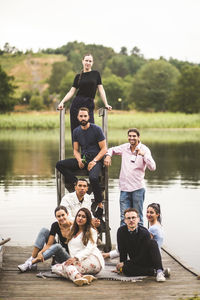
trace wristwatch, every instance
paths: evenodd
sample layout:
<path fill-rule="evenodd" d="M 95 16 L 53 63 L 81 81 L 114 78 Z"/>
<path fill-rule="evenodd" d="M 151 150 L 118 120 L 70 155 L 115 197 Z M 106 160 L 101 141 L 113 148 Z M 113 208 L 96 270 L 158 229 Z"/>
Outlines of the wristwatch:
<path fill-rule="evenodd" d="M 97 160 L 95 159 L 92 160 L 96 163 L 97 163 Z"/>

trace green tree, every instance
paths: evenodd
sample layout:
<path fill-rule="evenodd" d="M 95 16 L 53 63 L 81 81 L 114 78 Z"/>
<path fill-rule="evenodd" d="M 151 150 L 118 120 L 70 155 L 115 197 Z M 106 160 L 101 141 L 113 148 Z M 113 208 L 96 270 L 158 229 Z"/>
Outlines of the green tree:
<path fill-rule="evenodd" d="M 76 41 L 72 42 L 70 42 L 63 46 L 54 50 L 54 52 L 52 52 L 53 50 L 51 49 L 43 50 L 43 52 L 51 53 L 62 54 L 66 56 L 68 60 L 68 61 L 72 63 L 72 70 L 76 72 L 76 73 L 79 72 L 82 68 L 82 62 L 81 64 L 82 59 L 85 54 L 92 54 L 94 58 L 94 64 L 93 69 L 95 69 L 102 73 L 107 63 L 107 62 L 115 53 L 113 49 L 109 47 L 106 47 L 102 45 L 89 44 L 85 44 L 82 42 L 80 43 Z"/>
<path fill-rule="evenodd" d="M 113 49 L 109 47 L 106 47 L 102 45 L 98 45 L 92 44 L 94 45 L 87 45 L 86 47 L 87 53 L 89 52 L 93 55 L 94 59 L 94 64 L 93 69 L 95 69 L 102 73 L 104 69 L 107 65 L 108 60 L 114 55 L 115 55 L 115 53 Z"/>
<path fill-rule="evenodd" d="M 49 108 L 52 103 L 52 97 L 49 93 L 49 90 L 47 89 L 43 91 L 42 94 L 43 102 L 45 106 Z"/>
<path fill-rule="evenodd" d="M 135 102 L 136 109 L 146 111 L 167 111 L 169 103 L 172 97 L 172 94 L 175 88 L 179 74 L 180 74 L 178 70 L 168 62 L 161 60 L 157 61 L 153 60 L 141 67 L 141 68 L 134 77 L 132 86 L 131 91 L 129 97 L 129 103 Z"/>
<path fill-rule="evenodd" d="M 136 46 L 135 45 L 131 51 L 131 55 L 135 56 L 139 56 L 143 57 L 143 55 L 141 53 L 140 49 Z"/>
<path fill-rule="evenodd" d="M 182 71 L 177 84 L 174 94 L 174 96 L 170 104 L 170 109 L 173 111 L 179 111 L 187 113 L 199 113 L 200 111 L 200 67 L 198 66 L 188 66 L 181 70 Z"/>
<path fill-rule="evenodd" d="M 32 96 L 33 92 L 29 90 L 26 90 L 22 92 L 20 99 L 20 103 L 23 104 L 29 104 L 30 100 Z"/>
<path fill-rule="evenodd" d="M 43 109 L 44 107 L 43 98 L 41 96 L 37 95 L 33 95 L 30 100 L 30 104 L 29 106 L 31 110 L 36 110 L 38 111 Z"/>
<path fill-rule="evenodd" d="M 59 93 L 59 86 L 63 77 L 64 77 L 66 73 L 70 71 L 72 69 L 72 65 L 70 62 L 66 61 L 67 62 L 57 62 L 53 64 L 52 68 L 52 72 L 50 77 L 48 81 L 49 85 L 49 92 L 52 93 Z"/>
<path fill-rule="evenodd" d="M 146 60 L 141 56 L 133 55 L 126 57 L 127 61 L 128 69 L 129 70 L 127 75 L 132 75 L 136 74 L 139 69 L 146 63 Z"/>
<path fill-rule="evenodd" d="M 194 64 L 187 61 L 182 61 L 175 59 L 174 59 L 170 57 L 169 62 L 174 66 L 175 66 L 181 73 L 183 69 L 188 66 L 194 66 Z"/>
<path fill-rule="evenodd" d="M 8 76 L 4 70 L 3 70 L 0 65 L 0 113 L 3 113 L 11 111 L 14 109 L 14 105 L 16 104 L 16 99 L 12 98 L 14 97 L 12 96 L 16 87 L 16 86 L 13 85 L 12 82 L 14 79 L 14 77 L 10 76 Z"/>
<path fill-rule="evenodd" d="M 71 71 L 67 73 L 63 78 L 61 82 L 59 87 L 60 95 L 60 100 L 65 96 L 72 86 L 75 74 L 75 72 Z M 65 104 L 65 108 L 69 108 L 70 104 L 70 101 L 67 101 Z"/>
<path fill-rule="evenodd" d="M 111 69 L 112 73 L 123 78 L 128 75 L 134 75 L 146 61 L 145 60 L 144 58 L 136 55 L 130 55 L 132 56 L 124 55 L 121 54 L 119 55 L 114 56 L 108 61 L 107 66 Z"/>
<path fill-rule="evenodd" d="M 121 54 L 119 55 L 114 56 L 108 61 L 107 66 L 112 72 L 114 74 L 117 76 L 121 77 L 125 77 L 129 73 L 129 69 L 127 61 L 127 56 Z"/>
<path fill-rule="evenodd" d="M 125 55 L 127 56 L 128 54 L 127 48 L 123 46 L 122 48 L 121 46 L 120 54 Z"/>
<path fill-rule="evenodd" d="M 108 103 L 115 109 L 121 109 L 123 104 L 124 104 L 124 110 L 126 107 L 124 95 L 124 80 L 123 82 L 122 78 L 118 77 L 115 75 L 111 75 L 111 76 L 104 78 L 103 77 L 103 82 L 104 88 L 106 92 Z M 101 104 L 99 99 L 98 104 L 98 106 L 102 106 L 102 101 Z M 121 99 L 122 99 L 123 102 L 122 103 L 118 100 Z"/>

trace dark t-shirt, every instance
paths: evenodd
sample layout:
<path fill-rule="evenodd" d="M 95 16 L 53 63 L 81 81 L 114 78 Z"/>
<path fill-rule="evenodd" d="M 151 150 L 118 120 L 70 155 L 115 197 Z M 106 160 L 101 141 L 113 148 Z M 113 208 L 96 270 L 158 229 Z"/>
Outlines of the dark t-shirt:
<path fill-rule="evenodd" d="M 90 127 L 86 130 L 84 130 L 79 126 L 73 130 L 73 140 L 74 142 L 78 142 L 81 148 L 81 153 L 83 157 L 84 154 L 89 161 L 91 160 L 99 153 L 100 149 L 98 142 L 105 140 L 105 137 L 103 132 L 101 128 L 98 126 L 94 124 L 90 123 Z"/>
<path fill-rule="evenodd" d="M 77 96 L 81 96 L 88 97 L 94 99 L 95 97 L 97 86 L 102 84 L 101 79 L 100 73 L 98 71 L 92 70 L 93 71 L 81 73 L 81 77 L 80 82 L 78 82 L 79 80 L 80 74 L 77 74 L 74 79 L 73 85 L 71 85 L 77 89 L 78 89 Z"/>
<path fill-rule="evenodd" d="M 62 236 L 62 234 L 60 228 L 58 224 L 58 222 L 54 222 L 51 226 L 50 233 L 49 235 L 53 235 L 55 238 L 56 233 L 58 236 L 61 244 L 67 251 L 68 253 L 68 246 L 69 245 L 65 244 L 66 240 L 66 238 Z"/>

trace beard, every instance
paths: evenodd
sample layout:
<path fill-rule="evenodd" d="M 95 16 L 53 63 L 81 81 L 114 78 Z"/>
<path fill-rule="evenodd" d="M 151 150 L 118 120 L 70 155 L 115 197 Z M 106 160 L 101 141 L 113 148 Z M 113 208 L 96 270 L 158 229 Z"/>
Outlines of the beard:
<path fill-rule="evenodd" d="M 88 121 L 82 120 L 83 121 L 79 121 L 79 124 L 82 126 L 86 126 L 88 124 L 89 120 Z"/>

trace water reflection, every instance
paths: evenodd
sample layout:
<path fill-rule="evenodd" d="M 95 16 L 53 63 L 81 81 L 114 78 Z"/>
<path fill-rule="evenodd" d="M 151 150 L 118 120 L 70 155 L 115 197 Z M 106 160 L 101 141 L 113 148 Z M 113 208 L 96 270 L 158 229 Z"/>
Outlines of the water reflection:
<path fill-rule="evenodd" d="M 37 176 L 43 178 L 50 178 L 55 171 L 55 164 L 59 157 L 58 148 L 58 137 L 56 133 L 51 134 L 47 134 L 41 138 L 34 133 L 33 137 L 31 139 L 31 134 L 24 138 L 14 139 L 0 139 L 0 179 L 4 181 L 5 186 L 9 185 L 10 180 L 19 176 Z M 153 185 L 164 184 L 170 184 L 170 180 L 177 178 L 181 180 L 184 185 L 188 182 L 194 185 L 198 185 L 200 178 L 200 162 L 199 158 L 200 148 L 200 142 L 173 143 L 171 144 L 154 142 L 150 142 L 146 144 L 151 150 L 153 156 L 156 162 L 157 168 L 155 172 L 146 171 L 146 179 L 148 183 Z M 112 162 L 112 166 L 109 170 L 109 174 L 110 178 L 119 178 L 120 164 L 121 164 L 120 157 L 114 156 Z M 67 145 L 70 149 L 66 151 L 66 157 L 71 157 L 72 153 L 71 146 L 67 140 Z M 108 145 L 113 147 L 113 142 Z M 15 183 L 20 185 L 20 180 Z"/>

